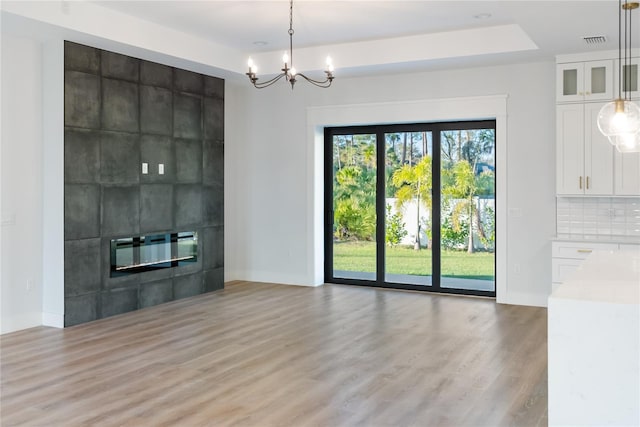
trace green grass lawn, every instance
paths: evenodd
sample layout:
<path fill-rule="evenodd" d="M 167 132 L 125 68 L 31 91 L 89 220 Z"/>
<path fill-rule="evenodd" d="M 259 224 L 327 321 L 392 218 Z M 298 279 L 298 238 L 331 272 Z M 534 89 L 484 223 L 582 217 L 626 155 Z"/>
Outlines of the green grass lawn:
<path fill-rule="evenodd" d="M 469 254 L 465 251 L 443 251 L 441 261 L 442 276 L 487 280 L 494 280 L 495 271 L 494 254 L 485 252 L 480 252 Z M 432 257 L 431 250 L 423 249 L 416 251 L 412 247 L 400 246 L 392 247 L 386 246 L 386 272 L 394 274 L 425 275 L 432 275 L 431 267 Z M 376 246 L 374 242 L 335 242 L 334 247 L 334 269 L 339 270 L 369 272 L 375 272 L 375 258 Z"/>

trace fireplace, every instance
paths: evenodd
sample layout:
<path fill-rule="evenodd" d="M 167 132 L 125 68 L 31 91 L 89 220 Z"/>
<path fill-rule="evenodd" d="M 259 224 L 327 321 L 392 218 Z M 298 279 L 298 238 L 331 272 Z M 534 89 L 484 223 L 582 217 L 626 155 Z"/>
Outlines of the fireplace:
<path fill-rule="evenodd" d="M 111 267 L 110 276 L 115 277 L 187 265 L 197 262 L 198 242 L 196 231 L 182 232 L 130 237 L 111 240 Z"/>

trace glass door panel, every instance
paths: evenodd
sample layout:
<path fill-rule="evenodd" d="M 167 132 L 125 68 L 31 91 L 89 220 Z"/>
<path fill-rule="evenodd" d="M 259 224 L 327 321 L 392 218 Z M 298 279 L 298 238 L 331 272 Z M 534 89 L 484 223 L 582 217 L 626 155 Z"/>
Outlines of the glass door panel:
<path fill-rule="evenodd" d="M 495 129 L 463 129 L 461 130 L 445 130 L 440 133 L 441 178 L 440 229 L 441 238 L 440 242 L 441 288 L 495 292 Z"/>
<path fill-rule="evenodd" d="M 431 210 L 432 206 L 432 157 L 433 149 L 432 132 L 428 131 L 404 132 L 385 133 L 385 282 L 425 286 L 432 286 L 432 226 L 433 218 Z"/>
<path fill-rule="evenodd" d="M 495 296 L 495 120 L 477 121 L 358 126 L 325 129 L 325 281 L 336 283 L 488 296 Z"/>
<path fill-rule="evenodd" d="M 375 134 L 349 134 L 332 136 L 333 164 L 333 278 L 376 281 L 376 264 L 377 260 L 376 237 L 377 218 L 376 211 L 376 192 L 377 172 L 376 153 L 377 147 Z"/>

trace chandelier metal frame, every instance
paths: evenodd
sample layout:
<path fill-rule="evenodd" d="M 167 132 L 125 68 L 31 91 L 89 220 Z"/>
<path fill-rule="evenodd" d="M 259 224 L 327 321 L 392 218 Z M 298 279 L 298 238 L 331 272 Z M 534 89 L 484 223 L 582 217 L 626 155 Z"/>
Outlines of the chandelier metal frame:
<path fill-rule="evenodd" d="M 250 57 L 248 62 L 249 70 L 246 74 L 255 88 L 262 89 L 272 85 L 283 78 L 290 83 L 292 90 L 298 78 L 302 78 L 308 82 L 320 88 L 326 88 L 330 87 L 334 79 L 333 73 L 334 69 L 330 57 L 327 57 L 327 63 L 325 71 L 325 80 L 316 80 L 296 71 L 293 65 L 293 36 L 295 32 L 293 28 L 293 0 L 290 0 L 289 15 L 289 28 L 288 32 L 289 38 L 289 53 L 285 52 L 283 59 L 284 64 L 280 74 L 269 80 L 260 83 L 256 74 L 257 68 Z"/>

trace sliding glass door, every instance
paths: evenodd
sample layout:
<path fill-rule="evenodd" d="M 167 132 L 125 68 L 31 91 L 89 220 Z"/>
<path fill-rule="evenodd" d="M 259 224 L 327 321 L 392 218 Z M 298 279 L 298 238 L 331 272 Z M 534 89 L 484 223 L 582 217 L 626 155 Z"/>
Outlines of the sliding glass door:
<path fill-rule="evenodd" d="M 432 236 L 433 216 L 432 212 L 433 200 L 432 196 L 433 144 L 432 132 L 427 131 L 419 132 L 393 132 L 385 133 L 385 192 L 384 196 L 385 212 L 385 282 L 421 286 L 433 286 Z"/>
<path fill-rule="evenodd" d="M 376 227 L 378 221 L 376 211 L 376 196 L 377 166 L 376 161 L 377 143 L 376 134 L 345 134 L 332 137 L 332 193 L 333 225 L 330 231 L 332 235 L 333 273 L 334 278 L 348 279 L 376 280 Z"/>
<path fill-rule="evenodd" d="M 325 221 L 325 278 L 327 282 L 491 296 L 495 295 L 495 121 L 438 123 L 332 128 L 325 129 Z"/>
<path fill-rule="evenodd" d="M 494 292 L 495 286 L 495 128 L 461 128 L 453 130 L 444 130 L 440 132 L 441 181 L 440 190 L 441 196 L 440 209 L 441 287 L 447 289 L 461 289 Z"/>

